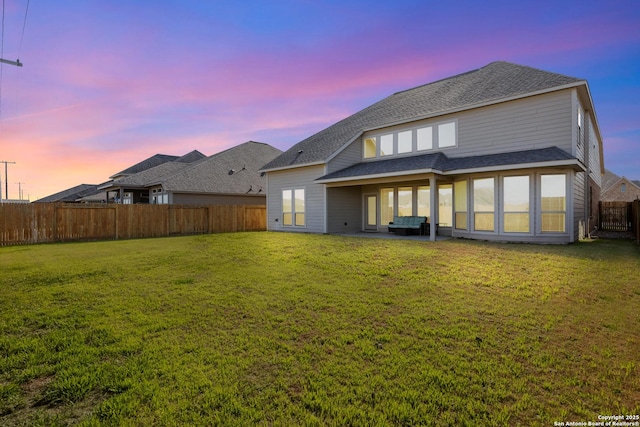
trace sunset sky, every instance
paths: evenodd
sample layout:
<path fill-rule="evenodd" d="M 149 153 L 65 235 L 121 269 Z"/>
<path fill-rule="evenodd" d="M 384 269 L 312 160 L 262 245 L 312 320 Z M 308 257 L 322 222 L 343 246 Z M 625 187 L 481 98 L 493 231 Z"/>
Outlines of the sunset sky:
<path fill-rule="evenodd" d="M 25 18 L 28 0 L 5 0 L 2 58 L 22 61 L 23 68 L 4 64 L 0 70 L 0 159 L 17 163 L 9 165 L 9 198 L 18 199 L 19 181 L 25 197 L 34 200 L 82 183 L 99 184 L 111 175 L 156 153 L 181 155 L 195 149 L 209 155 L 250 140 L 268 143 L 283 150 L 331 124 L 395 92 L 487 65 L 499 59 L 588 80 L 604 142 L 605 167 L 620 175 L 640 180 L 640 1 L 426 1 L 292 0 L 288 1 L 114 0 L 31 1 Z M 4 191 L 4 165 L 0 163 L 3 197 Z"/>

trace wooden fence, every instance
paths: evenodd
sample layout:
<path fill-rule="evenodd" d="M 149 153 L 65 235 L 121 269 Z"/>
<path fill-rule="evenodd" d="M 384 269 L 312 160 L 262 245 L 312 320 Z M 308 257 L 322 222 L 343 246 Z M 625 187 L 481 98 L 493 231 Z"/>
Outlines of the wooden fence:
<path fill-rule="evenodd" d="M 0 246 L 71 241 L 131 239 L 138 238 L 210 233 L 266 230 L 266 208 L 262 206 L 230 205 L 209 205 L 205 206 L 181 205 L 62 204 L 33 203 L 31 204 L 0 204 Z"/>
<path fill-rule="evenodd" d="M 600 220 L 599 229 L 607 231 L 628 231 L 632 230 L 633 225 L 633 212 L 632 207 L 633 203 L 627 202 L 600 202 Z"/>

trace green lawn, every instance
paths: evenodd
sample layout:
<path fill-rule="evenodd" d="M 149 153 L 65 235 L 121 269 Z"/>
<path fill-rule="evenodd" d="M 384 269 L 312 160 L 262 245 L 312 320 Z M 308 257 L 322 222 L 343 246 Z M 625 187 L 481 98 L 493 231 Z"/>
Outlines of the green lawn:
<path fill-rule="evenodd" d="M 107 242 L 9 247 L 0 250 L 0 425 L 359 425 L 551 425 L 560 421 L 598 421 L 598 415 L 640 414 L 640 246 L 628 241 L 593 241 L 564 246 L 497 244 L 459 240 L 427 242 L 259 232 Z"/>

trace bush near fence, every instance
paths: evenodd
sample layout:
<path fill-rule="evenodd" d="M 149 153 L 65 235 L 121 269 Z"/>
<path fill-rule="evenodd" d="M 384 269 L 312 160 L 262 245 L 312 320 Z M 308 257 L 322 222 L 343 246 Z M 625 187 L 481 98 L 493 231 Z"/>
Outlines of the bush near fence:
<path fill-rule="evenodd" d="M 63 204 L 35 203 L 33 204 L 0 204 L 0 246 L 70 241 L 126 239 L 226 232 L 251 231 L 266 231 L 266 207 L 246 205 L 131 205 L 109 204 Z"/>

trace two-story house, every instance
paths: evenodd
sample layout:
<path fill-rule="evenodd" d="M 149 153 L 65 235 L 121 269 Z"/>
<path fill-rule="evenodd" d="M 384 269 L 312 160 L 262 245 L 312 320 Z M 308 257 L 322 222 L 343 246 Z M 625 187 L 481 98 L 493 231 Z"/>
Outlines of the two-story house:
<path fill-rule="evenodd" d="M 436 233 L 473 239 L 551 243 L 569 243 L 578 239 L 596 223 L 597 203 L 604 169 L 602 140 L 589 88 L 585 80 L 505 62 L 494 62 L 482 68 L 394 94 L 303 140 L 264 166 L 267 177 L 267 230 L 320 233 L 385 232 L 393 216 L 423 215 L 440 227 L 430 227 L 430 239 L 435 241 Z"/>

